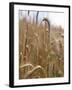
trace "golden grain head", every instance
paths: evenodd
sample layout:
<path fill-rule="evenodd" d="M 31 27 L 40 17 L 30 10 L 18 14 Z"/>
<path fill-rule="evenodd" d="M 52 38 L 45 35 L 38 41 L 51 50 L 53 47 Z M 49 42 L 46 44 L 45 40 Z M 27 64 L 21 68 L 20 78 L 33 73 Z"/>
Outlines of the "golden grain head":
<path fill-rule="evenodd" d="M 59 75 L 62 75 L 63 73 L 60 69 L 58 72 Z"/>
<path fill-rule="evenodd" d="M 52 56 L 53 54 L 54 56 L 55 52 L 53 50 L 50 52 Z"/>
<path fill-rule="evenodd" d="M 20 52 L 20 55 L 22 55 L 22 52 Z"/>
<path fill-rule="evenodd" d="M 38 34 L 36 33 L 33 34 L 37 37 L 38 37 Z"/>
<path fill-rule="evenodd" d="M 26 48 L 29 48 L 29 45 L 26 45 Z"/>
<path fill-rule="evenodd" d="M 47 27 L 46 32 L 48 32 L 48 28 Z"/>

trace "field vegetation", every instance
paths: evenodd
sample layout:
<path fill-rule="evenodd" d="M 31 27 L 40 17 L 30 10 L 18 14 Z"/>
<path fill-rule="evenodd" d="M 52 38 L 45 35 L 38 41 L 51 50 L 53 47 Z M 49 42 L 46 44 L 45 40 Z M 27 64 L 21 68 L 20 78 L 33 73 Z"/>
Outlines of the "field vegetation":
<path fill-rule="evenodd" d="M 49 19 L 43 18 L 41 23 L 38 23 L 38 14 L 37 12 L 36 21 L 33 19 L 32 23 L 30 20 L 28 22 L 25 16 L 23 19 L 19 19 L 19 79 L 25 79 L 42 78 L 63 77 L 64 75 L 64 29 L 60 26 L 50 25 L 50 22 L 47 20 Z M 29 15 L 29 12 L 28 13 Z"/>

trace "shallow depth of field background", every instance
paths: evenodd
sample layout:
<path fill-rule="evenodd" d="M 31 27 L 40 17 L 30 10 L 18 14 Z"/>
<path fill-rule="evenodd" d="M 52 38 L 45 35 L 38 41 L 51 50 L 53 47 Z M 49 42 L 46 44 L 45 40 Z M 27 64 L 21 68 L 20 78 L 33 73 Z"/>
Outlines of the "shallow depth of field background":
<path fill-rule="evenodd" d="M 62 11 L 61 13 L 55 12 L 48 12 L 32 11 L 26 11 L 20 10 L 19 13 L 19 79 L 24 79 L 41 78 L 58 77 L 63 77 L 64 75 L 64 14 Z M 59 18 L 61 19 L 58 19 Z"/>

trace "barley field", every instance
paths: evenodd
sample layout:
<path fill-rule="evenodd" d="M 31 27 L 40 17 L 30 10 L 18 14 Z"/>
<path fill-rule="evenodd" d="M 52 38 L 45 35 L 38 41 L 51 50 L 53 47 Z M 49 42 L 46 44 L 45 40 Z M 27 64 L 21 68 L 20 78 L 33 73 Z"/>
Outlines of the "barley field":
<path fill-rule="evenodd" d="M 39 14 L 38 13 L 40 12 L 37 12 L 36 17 L 32 18 L 29 15 L 30 12 L 28 10 L 28 16 L 24 16 L 21 20 L 19 17 L 19 79 L 26 79 L 43 78 L 48 78 L 63 77 L 64 75 L 64 29 L 60 26 L 54 25 L 50 25 L 50 23 L 46 17 L 45 17 L 40 21 L 42 22 L 38 22 L 38 18 Z M 28 17 L 31 19 L 27 20 Z"/>

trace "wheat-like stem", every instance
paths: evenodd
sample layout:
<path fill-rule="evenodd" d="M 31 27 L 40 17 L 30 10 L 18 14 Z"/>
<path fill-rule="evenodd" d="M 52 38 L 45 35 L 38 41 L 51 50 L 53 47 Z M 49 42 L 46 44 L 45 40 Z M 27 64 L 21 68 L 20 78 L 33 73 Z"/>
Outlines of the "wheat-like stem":
<path fill-rule="evenodd" d="M 24 77 L 25 78 L 30 78 L 32 76 L 33 78 L 33 74 L 37 72 L 41 74 L 40 78 L 41 77 L 44 77 L 42 78 L 47 77 L 45 69 L 41 66 L 37 65 L 39 66 L 34 67 L 32 70 L 28 71 Z"/>

